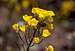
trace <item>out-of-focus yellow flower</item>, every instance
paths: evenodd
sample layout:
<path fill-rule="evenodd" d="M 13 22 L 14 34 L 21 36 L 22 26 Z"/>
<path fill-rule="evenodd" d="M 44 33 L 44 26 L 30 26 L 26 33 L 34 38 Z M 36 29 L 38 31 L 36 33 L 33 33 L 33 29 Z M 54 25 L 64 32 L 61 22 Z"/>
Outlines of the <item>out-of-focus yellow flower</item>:
<path fill-rule="evenodd" d="M 51 35 L 51 34 L 48 29 L 44 29 L 43 32 L 42 36 L 46 38 L 47 37 Z"/>
<path fill-rule="evenodd" d="M 15 8 L 16 12 L 19 12 L 21 9 L 20 5 L 18 3 Z"/>
<path fill-rule="evenodd" d="M 37 25 L 39 21 L 34 18 L 33 18 L 27 23 L 32 26 L 37 26 Z"/>
<path fill-rule="evenodd" d="M 26 22 L 30 21 L 32 18 L 32 16 L 24 15 L 23 18 Z"/>
<path fill-rule="evenodd" d="M 8 1 L 11 3 L 16 3 L 16 0 L 10 0 L 12 1 Z"/>
<path fill-rule="evenodd" d="M 26 26 L 24 25 L 19 27 L 22 32 L 26 32 L 25 31 Z"/>
<path fill-rule="evenodd" d="M 25 0 L 23 0 L 22 3 L 22 7 L 24 8 L 28 8 L 29 6 L 29 1 Z"/>
<path fill-rule="evenodd" d="M 39 37 L 34 37 L 33 40 L 34 43 L 39 43 L 40 41 Z"/>
<path fill-rule="evenodd" d="M 49 45 L 48 48 L 47 47 L 45 51 L 54 51 L 54 47 L 51 45 Z"/>
<path fill-rule="evenodd" d="M 68 10 L 72 10 L 74 6 L 74 2 L 72 1 L 66 1 L 62 3 L 61 8 L 62 9 L 65 11 Z"/>
<path fill-rule="evenodd" d="M 70 12 L 68 11 L 72 11 L 75 5 L 75 3 L 74 2 L 70 0 L 71 1 L 68 1 L 62 2 L 60 9 L 61 9 L 61 14 L 64 15 L 68 16 Z"/>
<path fill-rule="evenodd" d="M 2 0 L 6 2 L 8 2 L 8 5 L 10 7 L 14 5 L 12 4 L 15 4 L 17 0 L 10 0 L 9 3 L 8 1 L 8 0 L 5 1 L 6 0 Z"/>
<path fill-rule="evenodd" d="M 51 16 L 49 17 L 55 16 L 54 12 L 52 11 L 48 11 L 43 9 L 37 8 L 32 8 L 32 13 L 35 14 L 39 15 L 39 18 L 45 19 L 47 16 Z"/>
<path fill-rule="evenodd" d="M 12 28 L 17 31 L 19 30 L 19 26 L 17 22 L 16 24 L 14 24 L 13 23 Z"/>

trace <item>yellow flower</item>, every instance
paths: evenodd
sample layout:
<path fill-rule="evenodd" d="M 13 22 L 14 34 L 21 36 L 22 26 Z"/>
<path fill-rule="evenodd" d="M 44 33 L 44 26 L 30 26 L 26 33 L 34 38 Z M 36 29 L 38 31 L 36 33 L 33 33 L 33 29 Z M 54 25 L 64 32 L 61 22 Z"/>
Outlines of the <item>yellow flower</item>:
<path fill-rule="evenodd" d="M 46 38 L 47 37 L 51 35 L 51 34 L 48 29 L 44 29 L 43 32 L 42 36 Z"/>
<path fill-rule="evenodd" d="M 25 32 L 25 27 L 26 29 L 25 25 L 21 26 L 18 28 L 23 32 Z"/>
<path fill-rule="evenodd" d="M 17 31 L 20 30 L 23 32 L 25 32 L 25 25 L 19 26 L 19 24 L 17 23 L 15 24 L 14 25 L 13 23 L 12 28 Z"/>
<path fill-rule="evenodd" d="M 40 40 L 39 37 L 34 37 L 33 40 L 34 43 L 39 43 Z"/>
<path fill-rule="evenodd" d="M 54 49 L 52 45 L 49 45 L 48 48 L 47 47 L 45 51 L 54 51 Z"/>
<path fill-rule="evenodd" d="M 26 22 L 30 21 L 32 18 L 32 16 L 24 15 L 23 18 Z"/>
<path fill-rule="evenodd" d="M 43 18 L 44 19 L 45 18 L 47 14 L 44 13 L 48 11 L 38 8 L 32 8 L 32 13 L 35 14 L 36 14 L 40 17 L 38 18 Z"/>
<path fill-rule="evenodd" d="M 27 23 L 32 26 L 37 26 L 38 22 L 39 21 L 34 18 L 33 18 Z"/>
<path fill-rule="evenodd" d="M 19 30 L 19 26 L 17 22 L 16 24 L 14 24 L 13 23 L 12 28 L 17 31 Z"/>
<path fill-rule="evenodd" d="M 39 17 L 40 18 L 44 19 L 48 16 L 53 17 L 51 16 L 55 16 L 55 15 L 53 11 L 48 11 L 43 9 L 37 8 L 32 8 L 32 12 L 33 14 L 37 14 Z"/>

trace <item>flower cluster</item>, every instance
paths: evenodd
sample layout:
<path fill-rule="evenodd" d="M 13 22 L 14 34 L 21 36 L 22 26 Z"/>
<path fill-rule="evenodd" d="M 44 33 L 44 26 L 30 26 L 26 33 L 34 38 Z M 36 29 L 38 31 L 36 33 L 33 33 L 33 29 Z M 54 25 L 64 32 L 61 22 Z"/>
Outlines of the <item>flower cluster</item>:
<path fill-rule="evenodd" d="M 26 33 L 27 25 L 28 25 L 28 28 L 38 29 L 36 30 L 35 36 L 33 37 L 33 41 L 32 42 L 36 44 L 40 43 L 41 40 L 39 39 L 43 37 L 43 38 L 46 38 L 49 37 L 52 33 L 50 32 L 50 29 L 53 30 L 54 29 L 54 24 L 51 23 L 53 22 L 53 17 L 52 16 L 55 16 L 55 15 L 53 11 L 48 11 L 43 9 L 40 9 L 40 8 L 32 8 L 32 12 L 34 14 L 37 15 L 37 19 L 35 17 L 32 16 L 30 16 L 26 14 L 22 17 L 24 21 L 26 24 L 22 24 L 21 26 L 20 23 L 17 23 L 12 25 L 13 29 L 16 30 L 18 33 L 20 31 Z M 47 47 L 49 48 L 49 50 L 47 49 L 47 51 L 50 51 L 50 48 L 52 48 L 52 46 Z M 47 24 L 44 27 L 43 24 Z M 53 51 L 53 49 L 51 49 L 51 51 Z M 41 26 L 43 29 L 41 29 Z M 50 27 L 50 29 L 48 27 Z M 40 30 L 42 31 L 40 32 Z M 47 23 L 47 22 L 49 22 Z M 49 26 L 47 27 L 47 26 Z M 35 27 L 37 27 L 35 28 Z M 37 30 L 39 30 L 37 31 Z M 39 34 L 37 35 L 37 34 Z M 42 35 L 40 36 L 40 35 Z M 39 32 L 39 33 L 38 32 Z"/>
<path fill-rule="evenodd" d="M 43 9 L 37 8 L 33 8 L 32 10 L 32 14 L 33 13 L 38 15 L 40 19 L 44 19 L 48 17 L 48 18 L 52 18 L 52 16 L 56 16 L 55 15 L 53 11 L 47 11 Z"/>

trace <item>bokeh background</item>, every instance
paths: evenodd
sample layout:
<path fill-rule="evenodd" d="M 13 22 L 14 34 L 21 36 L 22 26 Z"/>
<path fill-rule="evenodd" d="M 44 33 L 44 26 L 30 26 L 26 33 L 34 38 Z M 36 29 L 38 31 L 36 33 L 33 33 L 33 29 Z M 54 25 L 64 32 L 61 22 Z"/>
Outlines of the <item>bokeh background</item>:
<path fill-rule="evenodd" d="M 54 47 L 55 51 L 75 51 L 75 0 L 0 0 L 0 51 L 18 51 L 19 49 L 18 50 L 18 45 L 17 41 L 18 39 L 16 33 L 13 31 L 12 30 L 11 26 L 13 23 L 18 21 L 22 19 L 20 18 L 25 14 L 27 14 L 32 15 L 31 10 L 33 7 L 36 7 L 48 10 L 50 10 L 55 11 L 53 12 L 57 15 L 54 17 L 53 16 L 54 20 L 55 30 L 53 32 L 52 36 L 45 40 L 40 44 L 39 45 L 35 45 L 35 46 L 31 48 L 31 51 L 44 51 L 44 49 L 48 44 L 52 44 Z M 22 49 L 21 51 L 23 51 Z"/>

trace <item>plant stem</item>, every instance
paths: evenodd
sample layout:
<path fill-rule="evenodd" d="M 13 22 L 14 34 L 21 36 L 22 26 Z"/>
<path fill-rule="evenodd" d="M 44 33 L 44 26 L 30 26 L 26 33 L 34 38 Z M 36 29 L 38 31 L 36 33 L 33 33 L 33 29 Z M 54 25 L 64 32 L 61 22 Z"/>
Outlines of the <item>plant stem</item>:
<path fill-rule="evenodd" d="M 33 38 L 32 38 L 28 46 L 26 51 L 29 51 L 30 46 L 33 40 Z"/>
<path fill-rule="evenodd" d="M 35 37 L 35 34 L 37 29 L 35 29 L 34 32 L 33 36 L 29 44 L 28 45 L 27 50 L 25 51 L 29 51 L 29 49 L 34 37 Z"/>

